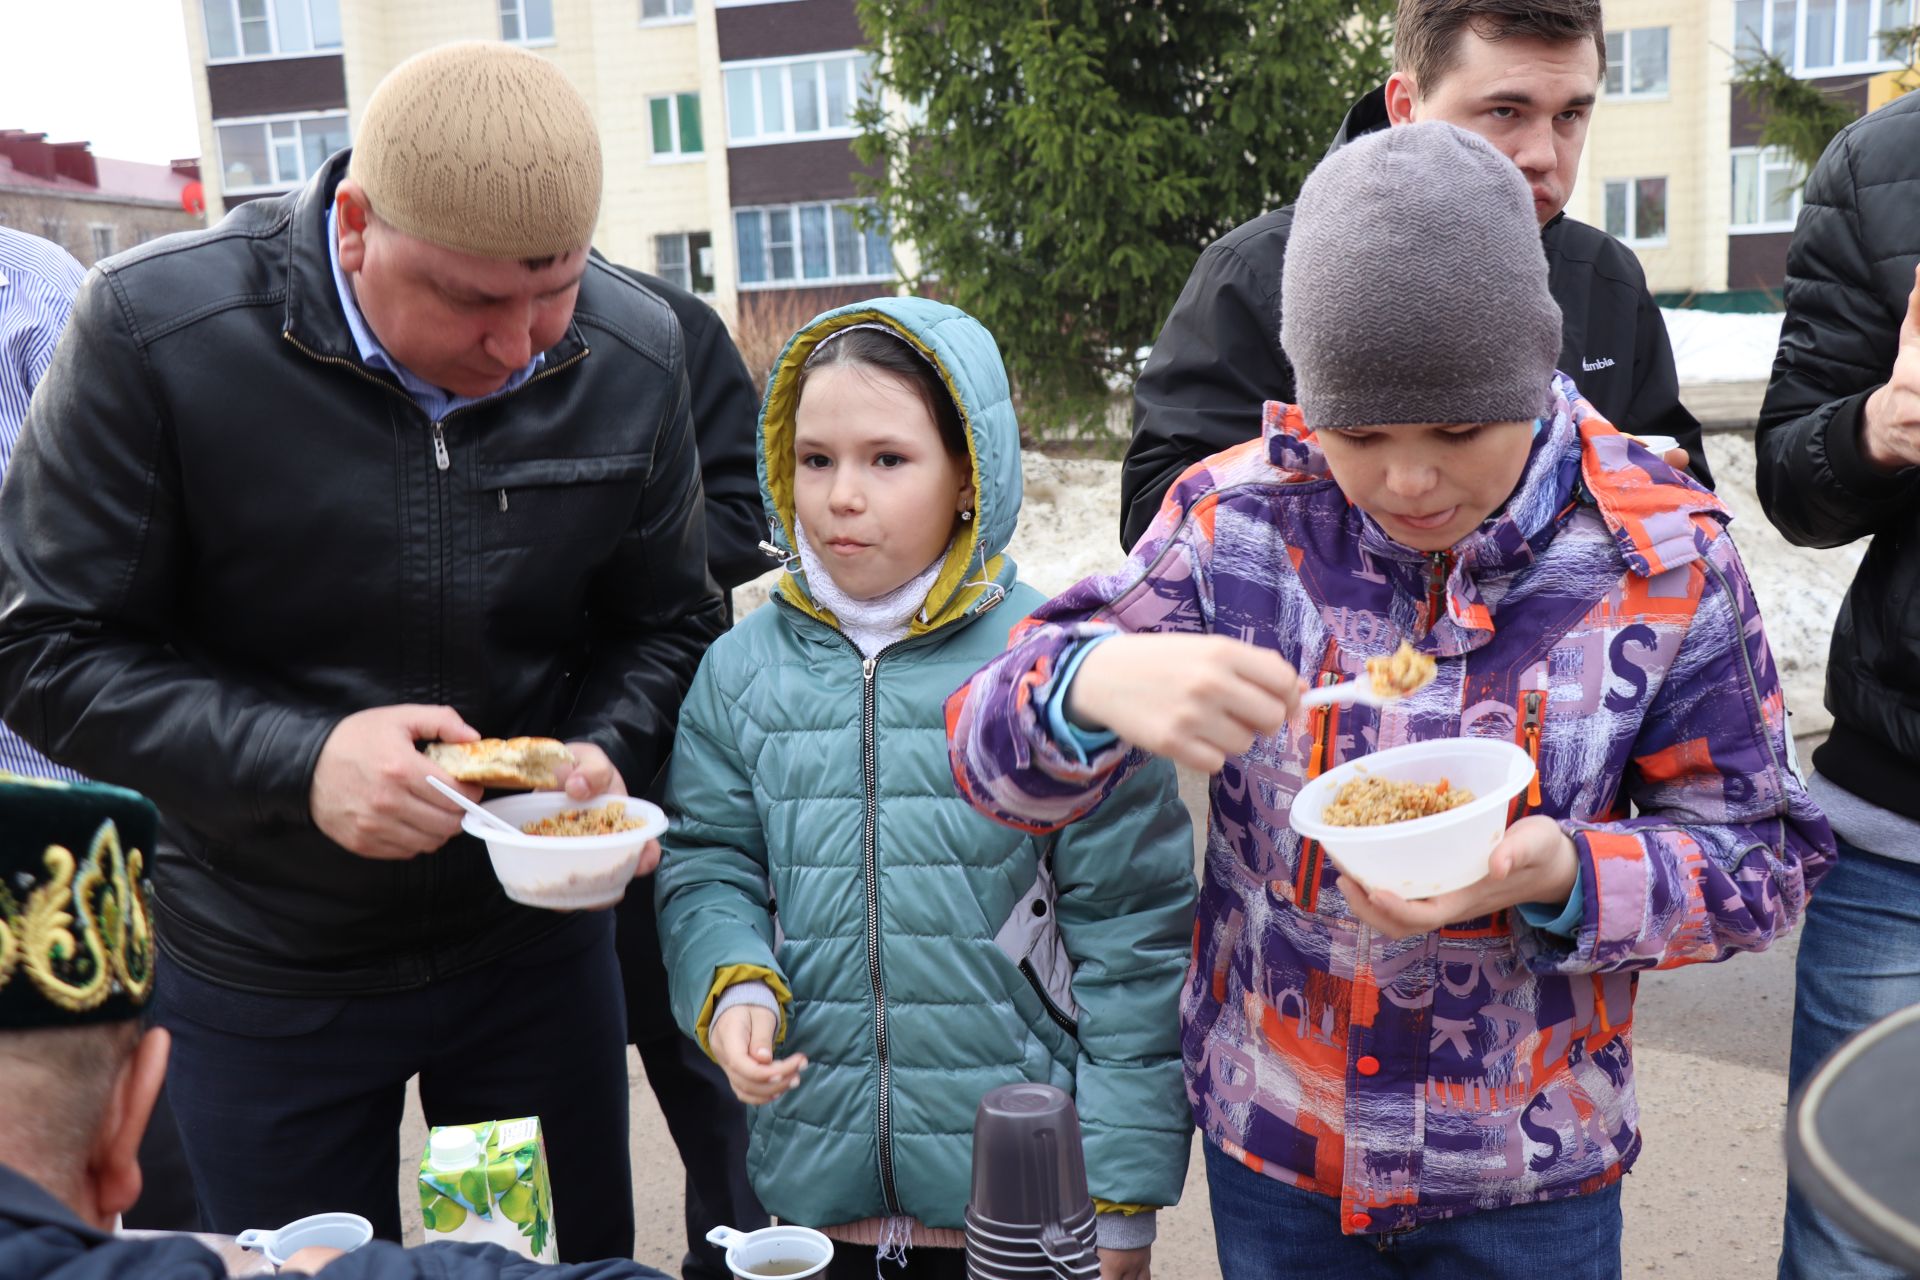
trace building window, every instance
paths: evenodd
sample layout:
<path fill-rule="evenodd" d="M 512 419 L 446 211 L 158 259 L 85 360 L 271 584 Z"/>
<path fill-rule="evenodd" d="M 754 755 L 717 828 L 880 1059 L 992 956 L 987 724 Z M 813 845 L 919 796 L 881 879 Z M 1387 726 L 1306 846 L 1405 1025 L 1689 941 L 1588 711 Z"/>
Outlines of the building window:
<path fill-rule="evenodd" d="M 1628 244 L 1657 244 L 1666 241 L 1667 213 L 1667 179 L 1660 177 L 1613 181 L 1604 184 L 1605 228 L 1609 234 Z"/>
<path fill-rule="evenodd" d="M 229 194 L 279 190 L 299 185 L 315 174 L 328 157 L 349 144 L 347 116 L 344 112 L 244 121 L 216 121 L 224 188 Z"/>
<path fill-rule="evenodd" d="M 693 16 L 693 0 L 641 0 L 641 19 L 642 23 L 679 21 L 689 19 Z"/>
<path fill-rule="evenodd" d="M 41 234 L 43 238 L 57 244 L 64 246 L 65 223 L 63 218 L 50 216 L 41 218 Z"/>
<path fill-rule="evenodd" d="M 90 228 L 93 253 L 95 261 L 112 256 L 116 251 L 116 228 L 109 224 L 92 224 Z"/>
<path fill-rule="evenodd" d="M 671 283 L 698 294 L 710 296 L 714 293 L 711 236 L 705 232 L 663 234 L 655 237 L 656 273 Z"/>
<path fill-rule="evenodd" d="M 554 38 L 553 0 L 499 0 L 501 37 L 504 41 L 520 43 L 537 43 L 552 42 Z"/>
<path fill-rule="evenodd" d="M 210 61 L 284 55 L 302 55 L 342 47 L 339 0 L 202 0 Z"/>
<path fill-rule="evenodd" d="M 851 137 L 858 131 L 851 116 L 855 105 L 871 100 L 874 93 L 868 56 L 860 54 L 847 54 L 818 58 L 784 59 L 728 64 L 725 74 L 729 142 L 742 145 L 819 137 Z"/>
<path fill-rule="evenodd" d="M 1611 32 L 1606 35 L 1607 55 L 1606 92 L 1610 98 L 1663 98 L 1669 95 L 1669 30 L 1666 26 Z"/>
<path fill-rule="evenodd" d="M 1737 58 L 1771 53 L 1796 76 L 1811 77 L 1895 68 L 1904 65 L 1904 58 L 1888 56 L 1881 42 L 1881 33 L 1903 29 L 1911 22 L 1912 0 L 1735 0 L 1735 49 Z"/>
<path fill-rule="evenodd" d="M 872 210 L 871 202 L 852 203 L 813 203 L 734 210 L 741 286 L 769 286 L 831 284 L 891 279 L 894 274 L 889 237 L 883 226 L 859 224 L 862 210 Z"/>
<path fill-rule="evenodd" d="M 1778 149 L 1740 148 L 1732 152 L 1732 175 L 1731 228 L 1737 232 L 1772 232 L 1791 231 L 1794 227 L 1801 203 L 1802 170 L 1787 153 Z"/>
<path fill-rule="evenodd" d="M 651 126 L 652 152 L 654 158 L 699 156 L 704 152 L 698 93 L 683 93 L 649 98 L 648 104 Z"/>

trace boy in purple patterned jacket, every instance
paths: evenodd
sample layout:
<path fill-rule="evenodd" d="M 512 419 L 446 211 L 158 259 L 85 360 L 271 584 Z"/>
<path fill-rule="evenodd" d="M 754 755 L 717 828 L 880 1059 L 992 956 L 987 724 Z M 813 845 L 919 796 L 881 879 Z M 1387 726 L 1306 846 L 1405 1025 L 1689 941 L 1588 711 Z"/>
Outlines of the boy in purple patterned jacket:
<path fill-rule="evenodd" d="M 984 813 L 1039 831 L 1082 817 L 1153 752 L 1212 772 L 1208 850 L 1182 1021 L 1189 1099 L 1205 1137 L 1221 1268 L 1227 1280 L 1279 1277 L 1310 1266 L 1317 1277 L 1619 1276 L 1619 1182 L 1640 1149 L 1629 1034 L 1636 973 L 1762 949 L 1792 927 L 1834 851 L 1831 831 L 1790 769 L 1780 684 L 1720 503 L 1598 416 L 1554 365 L 1561 329 L 1524 180 L 1480 138 L 1437 122 L 1392 129 L 1335 151 L 1303 187 L 1283 278 L 1283 343 L 1298 374 L 1298 405 L 1268 404 L 1263 437 L 1189 470 L 1120 573 L 1083 580 L 1015 630 L 1010 649 L 954 695 L 947 708 L 956 781 Z M 1539 770 L 1482 882 L 1421 902 L 1361 889 L 1288 829 L 1287 808 L 1305 781 L 1338 762 L 1406 742 L 1455 736 L 1507 737 L 1533 754 Z M 1293 717 L 1304 680 L 1350 679 L 1405 640 L 1438 661 L 1434 683 L 1380 711 L 1357 707 Z"/>

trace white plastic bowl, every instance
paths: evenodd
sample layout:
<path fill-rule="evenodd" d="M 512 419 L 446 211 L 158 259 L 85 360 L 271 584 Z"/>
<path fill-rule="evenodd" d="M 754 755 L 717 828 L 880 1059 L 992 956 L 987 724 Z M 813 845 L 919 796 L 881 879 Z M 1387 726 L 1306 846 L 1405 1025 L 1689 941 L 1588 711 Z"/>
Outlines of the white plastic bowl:
<path fill-rule="evenodd" d="M 568 837 L 502 833 L 470 814 L 463 817 L 462 829 L 486 842 L 496 876 L 508 898 L 529 906 L 565 910 L 604 908 L 620 902 L 630 883 L 645 844 L 667 830 L 669 820 L 659 807 L 639 798 L 611 795 L 575 800 L 560 791 L 539 791 L 501 797 L 484 803 L 482 807 L 516 828 L 567 810 L 594 808 L 613 800 L 624 802 L 628 816 L 640 819 L 643 825 L 634 830 L 599 836 Z"/>
<path fill-rule="evenodd" d="M 1506 830 L 1509 803 L 1531 782 L 1535 767 L 1525 751 L 1509 741 L 1483 738 L 1455 738 L 1424 741 L 1385 750 L 1342 764 L 1311 781 L 1295 796 L 1288 822 L 1300 836 L 1319 841 L 1337 867 L 1370 890 L 1385 889 L 1405 899 L 1429 898 L 1471 884 L 1485 876 L 1491 852 Z M 1473 791 L 1475 800 L 1447 812 L 1402 822 L 1370 827 L 1329 826 L 1319 819 L 1344 783 L 1369 775 L 1430 784 L 1446 779 L 1452 787 Z"/>

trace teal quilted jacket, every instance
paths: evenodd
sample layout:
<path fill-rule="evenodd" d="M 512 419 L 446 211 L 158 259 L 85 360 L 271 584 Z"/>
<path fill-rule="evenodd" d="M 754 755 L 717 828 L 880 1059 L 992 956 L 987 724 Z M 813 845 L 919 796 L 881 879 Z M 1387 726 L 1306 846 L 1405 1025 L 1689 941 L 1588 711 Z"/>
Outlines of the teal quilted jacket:
<path fill-rule="evenodd" d="M 902 1213 L 932 1227 L 960 1228 L 968 1196 L 972 1123 L 979 1098 L 1002 1083 L 1043 1080 L 1074 1093 L 1084 1128 L 1091 1193 L 1105 1205 L 1166 1206 L 1178 1200 L 1187 1164 L 1190 1122 L 1181 1079 L 1177 1001 L 1187 963 L 1194 895 L 1190 825 L 1165 762 L 1144 767 L 1094 819 L 1039 837 L 986 820 L 953 789 L 942 708 L 948 695 L 1005 646 L 1010 628 L 1042 601 L 1000 553 L 1012 532 L 1020 501 L 1018 437 L 1004 373 L 990 334 L 961 311 L 922 299 L 886 298 L 826 312 L 792 340 L 775 371 L 761 419 L 761 479 L 774 542 L 792 548 L 793 372 L 824 335 L 847 324 L 878 320 L 905 334 L 937 363 L 964 410 L 974 453 L 976 517 L 951 552 L 912 634 L 865 661 L 793 572 L 784 577 L 771 605 L 749 616 L 710 649 L 684 705 L 667 785 L 673 824 L 656 888 L 676 1019 L 704 1045 L 715 999 L 733 981 L 766 980 L 782 1000 L 782 1053 L 804 1052 L 811 1062 L 799 1087 L 751 1114 L 750 1175 L 765 1206 L 784 1220 L 824 1227 Z"/>

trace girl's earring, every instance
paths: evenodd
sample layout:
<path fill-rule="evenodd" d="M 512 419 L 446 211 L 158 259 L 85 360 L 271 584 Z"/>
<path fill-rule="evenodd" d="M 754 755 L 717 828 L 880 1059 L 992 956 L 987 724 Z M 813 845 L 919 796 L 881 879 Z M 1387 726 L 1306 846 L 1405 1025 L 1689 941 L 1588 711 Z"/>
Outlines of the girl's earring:
<path fill-rule="evenodd" d="M 973 520 L 973 512 L 970 510 L 963 510 L 960 514 L 960 519 L 965 522 Z"/>

